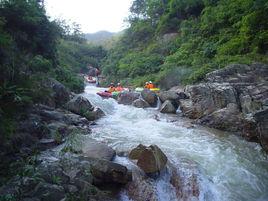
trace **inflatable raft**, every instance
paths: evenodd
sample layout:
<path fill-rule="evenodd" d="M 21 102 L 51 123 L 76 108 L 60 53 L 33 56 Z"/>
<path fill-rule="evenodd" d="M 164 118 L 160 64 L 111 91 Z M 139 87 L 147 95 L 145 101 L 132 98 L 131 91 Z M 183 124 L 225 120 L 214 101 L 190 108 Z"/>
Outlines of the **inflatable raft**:
<path fill-rule="evenodd" d="M 98 95 L 104 98 L 111 98 L 113 96 L 112 93 L 106 92 L 97 92 L 97 96 Z"/>
<path fill-rule="evenodd" d="M 141 87 L 137 87 L 135 90 L 136 92 L 140 92 L 144 90 L 145 89 Z M 156 92 L 160 90 L 160 88 L 152 88 L 149 90 L 154 91 Z"/>

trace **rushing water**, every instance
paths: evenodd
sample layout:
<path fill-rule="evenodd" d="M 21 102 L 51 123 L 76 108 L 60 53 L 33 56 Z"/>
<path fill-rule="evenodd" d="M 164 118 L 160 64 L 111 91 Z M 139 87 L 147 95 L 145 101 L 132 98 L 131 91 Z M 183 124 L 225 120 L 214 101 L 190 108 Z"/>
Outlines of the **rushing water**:
<path fill-rule="evenodd" d="M 173 164 L 176 164 L 187 174 L 188 163 L 183 163 L 184 159 L 194 161 L 198 168 L 200 191 L 199 200 L 239 201 L 251 201 L 255 200 L 262 201 L 268 200 L 268 164 L 267 155 L 263 153 L 259 145 L 255 143 L 251 143 L 233 135 L 211 129 L 206 129 L 202 127 L 187 128 L 187 122 L 182 118 L 176 117 L 177 121 L 174 123 L 175 116 L 161 114 L 155 109 L 141 109 L 130 106 L 119 105 L 114 99 L 103 99 L 95 94 L 102 89 L 91 86 L 87 86 L 85 90 L 85 96 L 95 105 L 99 107 L 106 113 L 105 117 L 99 120 L 93 130 L 93 137 L 100 141 L 106 142 L 118 152 L 127 152 L 141 143 L 145 145 L 156 144 L 163 150 Z M 168 190 L 168 175 L 156 181 L 159 200 L 176 200 L 173 190 Z M 115 160 L 129 165 L 126 158 L 119 157 Z M 127 200 L 127 195 L 122 195 L 122 200 Z M 155 115 L 159 116 L 160 122 L 155 119 Z"/>

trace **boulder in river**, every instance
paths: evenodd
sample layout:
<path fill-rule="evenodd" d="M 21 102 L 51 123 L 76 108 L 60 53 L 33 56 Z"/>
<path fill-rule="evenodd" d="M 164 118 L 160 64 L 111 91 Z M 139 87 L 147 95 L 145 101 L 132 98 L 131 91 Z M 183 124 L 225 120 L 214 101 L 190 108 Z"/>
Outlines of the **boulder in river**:
<path fill-rule="evenodd" d="M 167 161 L 167 157 L 157 145 L 151 145 L 148 147 L 142 146 L 144 145 L 139 145 L 139 146 L 131 151 L 130 156 L 133 159 L 138 159 L 137 164 L 148 176 L 156 177 L 155 176 L 159 175 L 160 171 L 164 169 L 166 165 Z"/>
<path fill-rule="evenodd" d="M 179 97 L 179 96 L 176 91 L 161 91 L 159 94 L 159 100 L 160 98 L 161 102 L 165 102 L 167 100 L 177 101 Z"/>
<path fill-rule="evenodd" d="M 147 147 L 141 144 L 139 144 L 136 148 L 132 149 L 130 153 L 129 154 L 129 158 L 133 160 L 138 160 L 141 154 Z"/>
<path fill-rule="evenodd" d="M 166 100 L 162 105 L 160 109 L 160 112 L 163 113 L 174 113 L 174 114 L 176 113 L 176 109 L 175 107 L 170 100 Z"/>
<path fill-rule="evenodd" d="M 137 99 L 131 104 L 135 107 L 140 108 L 147 108 L 151 106 L 145 101 L 141 99 Z"/>
<path fill-rule="evenodd" d="M 86 118 L 90 121 L 96 120 L 104 115 L 104 112 L 100 110 L 102 109 L 96 108 L 94 108 L 88 99 L 87 99 L 81 95 L 77 95 L 66 104 L 66 108 L 70 111 L 74 113 L 82 116 Z"/>
<path fill-rule="evenodd" d="M 125 166 L 115 163 L 105 160 L 98 160 L 93 164 L 91 168 L 91 172 L 94 178 L 93 181 L 94 184 L 98 185 L 102 185 L 106 183 L 123 184 L 125 184 L 132 180 L 132 173 L 128 171 L 128 170 Z"/>
<path fill-rule="evenodd" d="M 157 106 L 158 97 L 157 97 L 156 93 L 148 89 L 144 89 L 141 93 L 142 98 L 148 103 L 149 103 L 150 106 L 155 107 Z"/>
<path fill-rule="evenodd" d="M 140 94 L 135 92 L 129 92 L 125 91 L 121 93 L 118 96 L 118 102 L 119 104 L 130 105 L 136 100 L 139 99 Z"/>
<path fill-rule="evenodd" d="M 257 122 L 257 128 L 259 133 L 260 139 L 261 144 L 265 151 L 266 150 L 268 152 L 268 120 L 268 108 L 265 109 L 254 114 L 254 118 Z"/>

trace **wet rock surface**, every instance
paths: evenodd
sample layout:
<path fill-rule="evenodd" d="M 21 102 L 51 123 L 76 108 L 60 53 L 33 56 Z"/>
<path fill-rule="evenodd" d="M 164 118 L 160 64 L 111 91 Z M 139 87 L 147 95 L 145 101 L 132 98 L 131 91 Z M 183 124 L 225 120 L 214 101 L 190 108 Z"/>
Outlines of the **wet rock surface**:
<path fill-rule="evenodd" d="M 51 78 L 50 78 L 42 83 L 43 87 L 49 91 L 52 91 L 52 93 L 45 97 L 44 96 L 44 100 L 42 100 L 42 103 L 51 107 L 60 107 L 62 106 L 70 100 L 71 92 L 62 84 L 56 80 Z"/>
<path fill-rule="evenodd" d="M 148 147 L 145 146 L 140 144 L 138 147 L 134 148 L 130 153 L 129 157 L 132 159 L 137 159 L 137 166 L 141 168 L 147 175 L 153 177 L 157 177 L 160 173 L 165 167 L 167 162 L 167 157 L 157 145 L 151 145 Z"/>
<path fill-rule="evenodd" d="M 141 93 L 142 98 L 152 107 L 156 107 L 157 106 L 157 102 L 158 98 L 155 92 L 152 91 L 148 89 L 144 89 Z"/>
<path fill-rule="evenodd" d="M 160 111 L 162 113 L 174 113 L 175 115 L 176 111 L 176 108 L 172 103 L 170 100 L 166 100 L 161 106 Z"/>
<path fill-rule="evenodd" d="M 253 141 L 260 142 L 265 150 L 268 151 L 267 144 L 267 136 L 263 133 L 268 133 L 267 126 L 263 125 L 268 123 L 265 120 L 265 115 L 258 116 L 258 114 L 263 114 L 267 112 L 268 88 L 268 65 L 256 63 L 249 65 L 235 64 L 227 66 L 227 67 L 210 73 L 206 75 L 205 82 L 200 84 L 187 86 L 184 93 L 189 94 L 190 99 L 180 100 L 180 108 L 185 116 L 194 119 L 198 119 L 197 122 L 211 127 L 234 132 L 244 137 L 248 140 Z"/>
<path fill-rule="evenodd" d="M 149 103 L 148 103 L 144 100 L 140 99 L 136 99 L 132 104 L 134 107 L 141 108 L 146 108 L 150 107 Z"/>
<path fill-rule="evenodd" d="M 136 100 L 139 99 L 140 95 L 139 93 L 133 92 L 127 92 L 125 91 L 119 94 L 117 99 L 119 104 L 130 105 Z"/>
<path fill-rule="evenodd" d="M 87 157 L 99 159 L 104 159 L 110 161 L 114 158 L 116 154 L 115 150 L 114 150 L 105 144 L 103 143 L 97 142 L 97 141 L 92 139 L 92 140 L 88 142 L 85 144 L 84 145 L 82 149 L 83 155 L 87 156 Z"/>
<path fill-rule="evenodd" d="M 77 95 L 66 104 L 66 108 L 70 111 L 74 113 L 82 116 L 86 118 L 90 121 L 92 121 L 101 118 L 103 115 L 104 117 L 104 112 L 99 108 L 93 107 L 89 100 L 84 97 L 81 95 Z"/>

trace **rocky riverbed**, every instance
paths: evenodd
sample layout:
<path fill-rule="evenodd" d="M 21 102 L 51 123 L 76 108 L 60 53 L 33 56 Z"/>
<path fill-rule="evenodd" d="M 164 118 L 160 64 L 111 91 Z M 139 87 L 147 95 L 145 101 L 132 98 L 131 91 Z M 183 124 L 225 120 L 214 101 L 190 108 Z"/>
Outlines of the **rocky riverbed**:
<path fill-rule="evenodd" d="M 28 109 L 26 114 L 18 115 L 18 124 L 15 135 L 9 143 L 1 146 L 1 179 L 0 196 L 1 200 L 22 200 L 26 201 L 51 200 L 175 200 L 222 200 L 223 196 L 208 187 L 215 185 L 224 192 L 229 188 L 217 183 L 217 178 L 208 179 L 200 170 L 210 165 L 205 161 L 196 159 L 204 156 L 209 157 L 210 152 L 203 151 L 204 147 L 213 146 L 215 154 L 221 148 L 216 145 L 208 143 L 216 137 L 207 137 L 207 133 L 187 133 L 197 124 L 202 124 L 214 128 L 230 132 L 243 137 L 248 140 L 258 142 L 267 152 L 267 100 L 268 94 L 267 81 L 268 69 L 266 65 L 260 64 L 250 65 L 231 65 L 223 69 L 208 74 L 203 83 L 184 87 L 175 87 L 169 90 L 156 93 L 146 90 L 140 93 L 132 92 L 124 92 L 119 95 L 117 100 L 119 104 L 132 105 L 120 108 L 123 112 L 113 114 L 111 109 L 114 105 L 106 99 L 103 108 L 96 107 L 101 99 L 89 99 L 90 94 L 77 95 L 70 92 L 61 84 L 51 79 L 45 84 L 54 92 L 45 101 Z M 179 147 L 175 137 L 178 127 L 188 135 L 183 134 L 184 138 L 193 138 L 197 135 L 200 144 L 205 136 L 202 147 L 194 147 L 191 154 L 196 157 L 186 157 L 183 150 L 188 146 Z M 265 173 L 263 167 L 259 167 L 263 175 L 264 183 L 257 181 L 256 188 L 261 192 L 265 191 Z M 266 163 L 258 151 L 258 155 L 254 152 L 254 157 L 245 156 L 249 161 L 254 159 Z M 251 193 L 265 199 L 266 195 L 257 191 L 254 187 Z M 114 120 L 105 127 L 106 115 L 114 116 Z M 235 145 L 229 145 L 234 158 L 238 157 L 232 148 L 236 146 L 240 146 L 240 142 Z M 103 136 L 96 136 L 103 132 L 108 138 L 104 140 L 95 140 Z M 170 114 L 165 125 L 161 114 Z M 116 123 L 118 115 L 123 115 L 125 121 Z M 182 116 L 192 119 L 180 125 Z M 239 163 L 233 158 L 233 163 L 230 168 L 239 167 Z M 144 112 L 141 108 L 157 108 L 151 112 Z M 132 128 L 136 118 L 143 123 Z M 228 194 L 227 198 L 234 196 L 242 199 L 242 195 Z M 114 144 L 126 143 L 119 150 Z M 246 150 L 251 149 L 249 144 L 243 144 Z M 159 123 L 159 129 L 154 127 L 154 121 Z M 229 151 L 220 155 L 224 157 L 230 155 Z M 140 109 L 131 113 L 132 106 Z M 222 165 L 224 171 L 229 172 L 229 168 Z M 177 150 L 178 146 L 180 150 L 174 155 L 172 149 Z M 142 116 L 132 117 L 137 112 Z M 99 134 L 95 128 L 103 130 Z M 225 182 L 229 182 L 227 178 L 222 178 Z M 115 131 L 112 126 L 119 126 Z M 137 147 L 138 143 L 146 143 Z M 123 122 L 127 125 L 120 126 Z M 107 110 L 105 104 L 109 104 Z M 185 143 L 183 138 L 181 143 Z"/>

